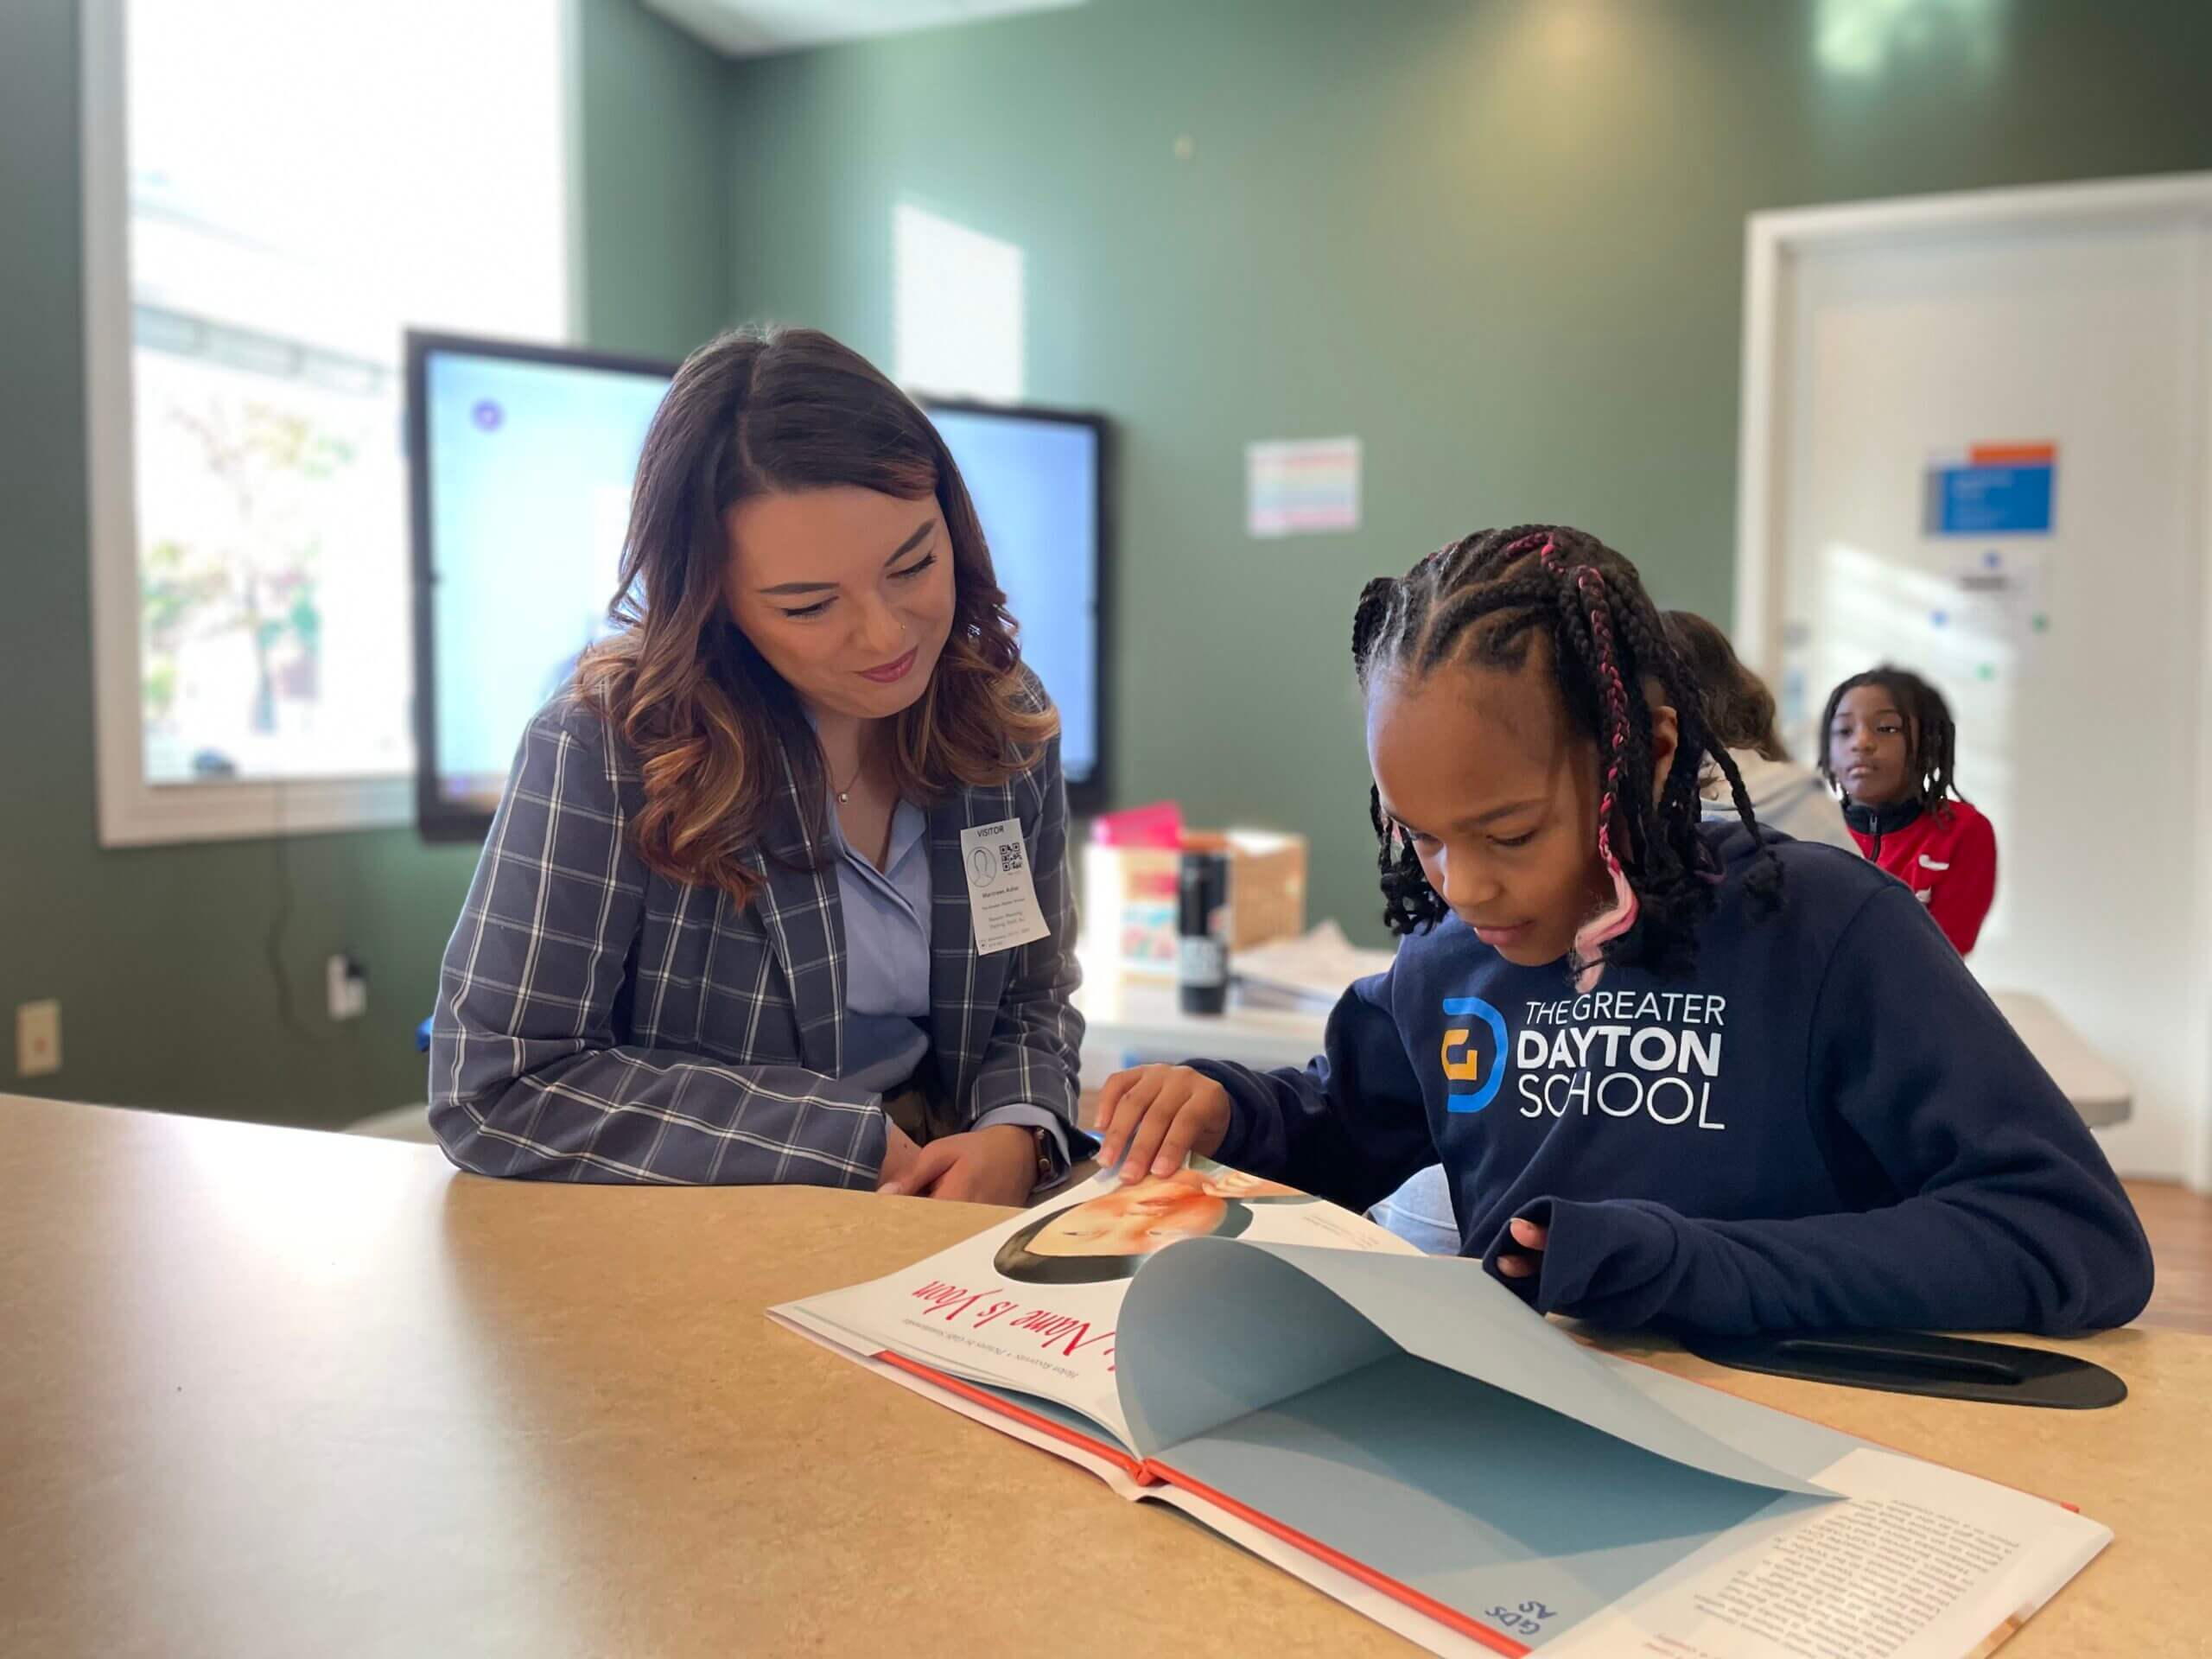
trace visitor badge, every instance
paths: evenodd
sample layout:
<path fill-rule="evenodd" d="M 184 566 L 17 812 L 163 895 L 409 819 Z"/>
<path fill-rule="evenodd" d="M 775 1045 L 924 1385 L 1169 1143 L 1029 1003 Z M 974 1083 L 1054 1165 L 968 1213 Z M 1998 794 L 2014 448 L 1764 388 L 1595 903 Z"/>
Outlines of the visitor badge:
<path fill-rule="evenodd" d="M 1046 938 L 1051 931 L 1039 906 L 1022 828 L 1018 817 L 964 830 L 962 837 L 963 864 L 967 880 L 975 946 L 979 954 L 988 955 Z"/>

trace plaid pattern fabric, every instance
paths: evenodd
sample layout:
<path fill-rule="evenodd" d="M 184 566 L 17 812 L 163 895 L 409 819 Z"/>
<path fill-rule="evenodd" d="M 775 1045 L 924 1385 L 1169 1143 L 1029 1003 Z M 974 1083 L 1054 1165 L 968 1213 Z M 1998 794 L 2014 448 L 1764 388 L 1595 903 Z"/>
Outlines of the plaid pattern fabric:
<path fill-rule="evenodd" d="M 791 765 L 763 838 L 765 884 L 741 910 L 725 893 L 654 874 L 637 858 L 626 830 L 643 797 L 634 759 L 589 710 L 565 696 L 542 710 L 528 728 L 442 965 L 430 1041 L 430 1122 L 454 1164 L 486 1175 L 604 1182 L 810 1184 L 872 1188 L 883 1160 L 887 1122 L 877 1094 L 843 1084 L 844 938 L 835 868 L 808 845 Z M 996 788 L 957 789 L 928 814 L 932 882 L 931 1051 L 940 1084 L 967 1124 L 1009 1104 L 1041 1106 L 1073 1128 L 1082 1020 L 1070 1001 L 1077 983 L 1074 908 L 1065 867 L 1065 801 L 1056 739 L 1032 768 Z M 984 957 L 974 951 L 960 832 L 1011 817 L 1021 821 L 1049 938 Z"/>

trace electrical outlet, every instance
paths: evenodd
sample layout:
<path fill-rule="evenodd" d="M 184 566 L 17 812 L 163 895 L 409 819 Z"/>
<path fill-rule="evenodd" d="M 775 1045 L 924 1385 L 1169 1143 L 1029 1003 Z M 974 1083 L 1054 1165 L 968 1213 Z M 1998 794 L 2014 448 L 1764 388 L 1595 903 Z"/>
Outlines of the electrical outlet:
<path fill-rule="evenodd" d="M 54 1074 L 61 1070 L 60 1004 L 58 1000 L 48 999 L 19 1005 L 16 1013 L 16 1071 L 19 1077 L 27 1078 Z"/>
<path fill-rule="evenodd" d="M 344 1021 L 365 1015 L 367 1007 L 367 986 L 365 969 L 358 961 L 342 953 L 328 957 L 326 966 L 327 1012 L 332 1021 Z"/>

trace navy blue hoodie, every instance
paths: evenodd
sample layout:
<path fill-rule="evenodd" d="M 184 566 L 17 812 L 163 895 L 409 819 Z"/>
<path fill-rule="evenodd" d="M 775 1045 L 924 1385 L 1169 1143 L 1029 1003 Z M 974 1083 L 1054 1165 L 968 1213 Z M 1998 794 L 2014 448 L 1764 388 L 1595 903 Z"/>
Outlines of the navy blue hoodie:
<path fill-rule="evenodd" d="M 1594 993 L 1576 995 L 1562 963 L 1525 969 L 1506 962 L 1455 918 L 1403 943 L 1390 972 L 1355 983 L 1330 1015 L 1324 1054 L 1300 1072 L 1197 1063 L 1229 1090 L 1234 1111 L 1220 1160 L 1363 1210 L 1433 1160 L 1446 1167 L 1466 1253 L 1494 1265 L 1516 1216 L 1550 1228 L 1539 1276 L 1503 1281 L 1538 1307 L 1619 1327 L 1656 1323 L 1726 1334 L 1837 1325 L 2069 1332 L 2125 1324 L 2144 1307 L 2152 1282 L 2152 1255 L 2130 1202 L 2088 1130 L 1907 888 L 1848 852 L 1774 837 L 1786 874 L 1783 908 L 1761 917 L 1744 889 L 1754 842 L 1739 825 L 1702 828 L 1726 870 L 1691 977 L 1670 980 L 1614 965 Z"/>

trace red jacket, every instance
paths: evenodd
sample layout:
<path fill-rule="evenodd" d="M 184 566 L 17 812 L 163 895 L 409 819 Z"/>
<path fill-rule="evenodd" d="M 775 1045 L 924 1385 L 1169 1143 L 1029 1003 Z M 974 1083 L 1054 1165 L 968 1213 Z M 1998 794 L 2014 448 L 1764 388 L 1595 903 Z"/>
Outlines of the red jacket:
<path fill-rule="evenodd" d="M 1996 842 L 1990 822 L 1971 804 L 1954 799 L 1932 812 L 1917 800 L 1878 809 L 1846 803 L 1845 820 L 1862 852 L 1883 869 L 1907 884 L 1962 956 L 1971 952 L 1994 897 L 1998 862 Z"/>

